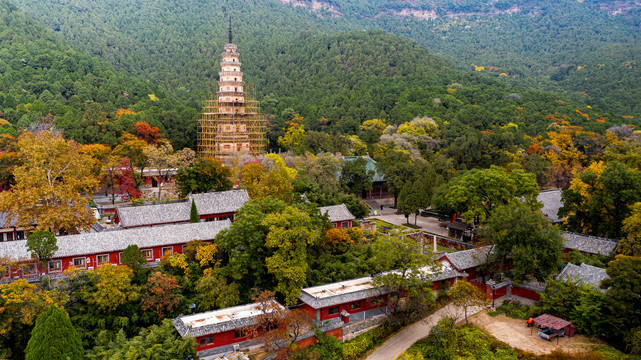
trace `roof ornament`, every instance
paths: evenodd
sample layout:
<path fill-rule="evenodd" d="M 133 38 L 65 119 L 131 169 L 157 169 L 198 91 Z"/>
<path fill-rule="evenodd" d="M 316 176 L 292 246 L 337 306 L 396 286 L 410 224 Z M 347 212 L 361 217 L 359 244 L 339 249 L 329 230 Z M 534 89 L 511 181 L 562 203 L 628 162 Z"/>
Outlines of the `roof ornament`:
<path fill-rule="evenodd" d="M 229 43 L 232 43 L 232 21 L 231 16 L 230 14 L 229 21 Z"/>

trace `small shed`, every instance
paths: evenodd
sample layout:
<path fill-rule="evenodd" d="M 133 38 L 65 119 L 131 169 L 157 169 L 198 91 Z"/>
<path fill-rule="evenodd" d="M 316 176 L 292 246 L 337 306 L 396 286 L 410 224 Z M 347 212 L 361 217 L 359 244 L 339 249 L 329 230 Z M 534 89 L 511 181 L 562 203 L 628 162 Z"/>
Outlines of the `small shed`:
<path fill-rule="evenodd" d="M 571 338 L 575 334 L 575 329 L 571 327 L 571 323 L 570 322 L 548 314 L 543 314 L 533 319 L 534 322 L 542 326 L 551 328 L 558 331 L 564 329 L 567 336 Z M 557 340 L 558 343 L 558 337 Z"/>

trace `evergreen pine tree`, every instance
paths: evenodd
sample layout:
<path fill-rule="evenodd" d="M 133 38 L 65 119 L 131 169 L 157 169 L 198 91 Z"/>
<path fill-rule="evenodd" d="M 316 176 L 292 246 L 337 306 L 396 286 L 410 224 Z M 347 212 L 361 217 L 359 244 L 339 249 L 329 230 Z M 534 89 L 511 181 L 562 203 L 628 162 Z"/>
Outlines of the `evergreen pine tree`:
<path fill-rule="evenodd" d="M 51 306 L 48 310 L 41 314 L 36 320 L 35 326 L 31 333 L 31 337 L 27 345 L 26 352 L 26 360 L 40 360 L 44 359 L 53 360 L 83 360 L 83 349 L 80 337 L 71 322 L 68 316 L 62 310 L 55 306 Z"/>
<path fill-rule="evenodd" d="M 192 198 L 191 208 L 190 219 L 190 223 L 198 223 L 199 221 L 199 217 L 196 205 L 193 199 Z"/>

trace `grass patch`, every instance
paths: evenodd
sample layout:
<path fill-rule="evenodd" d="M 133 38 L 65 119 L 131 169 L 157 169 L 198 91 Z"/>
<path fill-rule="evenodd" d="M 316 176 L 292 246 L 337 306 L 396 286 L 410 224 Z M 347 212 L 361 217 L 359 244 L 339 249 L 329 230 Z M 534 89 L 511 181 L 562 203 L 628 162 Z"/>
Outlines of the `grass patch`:
<path fill-rule="evenodd" d="M 421 229 L 422 227 L 409 223 L 403 223 L 403 227 L 404 226 L 414 229 Z"/>

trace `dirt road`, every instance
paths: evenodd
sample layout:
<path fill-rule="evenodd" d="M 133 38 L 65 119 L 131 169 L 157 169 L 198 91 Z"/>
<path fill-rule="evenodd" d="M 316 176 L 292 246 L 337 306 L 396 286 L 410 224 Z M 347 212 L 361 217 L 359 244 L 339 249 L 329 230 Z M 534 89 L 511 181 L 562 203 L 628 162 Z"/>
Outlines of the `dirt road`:
<path fill-rule="evenodd" d="M 389 339 L 369 355 L 365 360 L 390 360 L 395 359 L 417 341 L 429 335 L 431 329 L 442 317 L 447 316 L 463 320 L 463 309 L 454 306 L 450 304 L 445 307 L 440 309 L 430 316 L 407 327 Z M 480 308 L 468 309 L 468 316 L 484 309 Z"/>
<path fill-rule="evenodd" d="M 563 351 L 580 353 L 585 351 L 591 345 L 596 345 L 598 343 L 582 335 L 576 335 L 571 338 L 566 337 L 560 338 L 558 345 L 556 339 L 549 341 L 541 339 L 536 328 L 527 328 L 525 320 L 515 319 L 500 315 L 496 317 L 491 317 L 485 312 L 480 312 L 470 318 L 471 322 L 489 334 L 513 347 L 539 355 L 548 354 L 558 348 L 562 349 Z"/>

